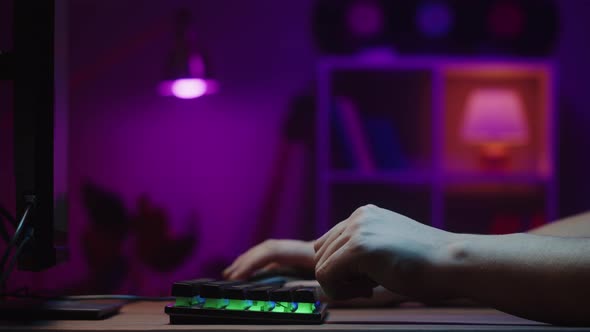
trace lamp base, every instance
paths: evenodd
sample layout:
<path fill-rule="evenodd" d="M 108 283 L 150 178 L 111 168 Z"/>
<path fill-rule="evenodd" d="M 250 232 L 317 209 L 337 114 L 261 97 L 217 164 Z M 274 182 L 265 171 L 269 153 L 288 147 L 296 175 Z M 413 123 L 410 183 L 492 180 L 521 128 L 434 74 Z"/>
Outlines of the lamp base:
<path fill-rule="evenodd" d="M 504 144 L 494 143 L 484 145 L 481 151 L 479 158 L 479 163 L 481 168 L 486 171 L 504 171 L 510 168 L 511 162 L 507 146 Z"/>

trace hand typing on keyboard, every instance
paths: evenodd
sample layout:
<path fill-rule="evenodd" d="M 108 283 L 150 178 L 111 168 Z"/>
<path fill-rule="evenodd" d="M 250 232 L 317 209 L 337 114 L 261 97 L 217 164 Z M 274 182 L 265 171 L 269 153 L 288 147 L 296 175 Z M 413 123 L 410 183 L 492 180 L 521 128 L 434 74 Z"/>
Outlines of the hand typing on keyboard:
<path fill-rule="evenodd" d="M 296 268 L 304 270 L 313 271 L 315 265 L 313 241 L 308 242 L 295 240 L 267 240 L 258 245 L 253 247 L 240 256 L 227 268 L 223 272 L 223 277 L 230 280 L 241 280 L 249 278 L 256 272 L 260 270 L 270 270 L 282 267 Z"/>
<path fill-rule="evenodd" d="M 223 272 L 223 277 L 229 280 L 245 280 L 251 278 L 261 271 L 277 271 L 278 275 L 282 275 L 281 268 L 295 268 L 299 270 L 307 270 L 307 275 L 315 273 L 315 258 L 314 241 L 307 241 L 280 239 L 271 239 L 263 242 L 251 248 L 241 255 L 228 267 Z M 333 298 L 328 298 L 320 288 L 318 296 L 322 302 L 328 302 L 333 306 L 338 306 L 371 307 L 397 304 L 407 300 L 409 298 L 391 292 L 382 286 L 374 288 L 371 298 L 360 297 L 343 300 L 336 300 Z M 302 284 L 300 281 L 293 284 Z M 316 281 L 313 282 L 319 286 Z"/>
<path fill-rule="evenodd" d="M 332 299 L 344 299 L 365 296 L 371 296 L 373 288 L 380 284 L 391 291 L 417 299 L 430 301 L 445 299 L 448 294 L 437 270 L 438 256 L 452 241 L 454 234 L 425 225 L 397 213 L 371 205 L 358 208 L 348 219 L 339 223 L 315 242 L 315 275 L 325 293 Z"/>
<path fill-rule="evenodd" d="M 366 206 L 358 209 L 350 217 L 333 228 L 318 240 L 310 242 L 291 240 L 268 240 L 250 249 L 240 256 L 223 272 L 223 276 L 230 280 L 241 280 L 249 278 L 257 271 L 282 267 L 296 267 L 314 271 L 323 289 L 320 295 L 322 300 L 336 305 L 353 306 L 373 306 L 398 303 L 408 299 L 400 294 L 410 295 L 412 298 L 432 300 L 441 298 L 442 294 L 434 288 L 428 288 L 435 282 L 425 281 L 426 274 L 438 245 L 443 245 L 446 234 L 451 234 L 419 223 L 399 214 L 373 206 Z"/>

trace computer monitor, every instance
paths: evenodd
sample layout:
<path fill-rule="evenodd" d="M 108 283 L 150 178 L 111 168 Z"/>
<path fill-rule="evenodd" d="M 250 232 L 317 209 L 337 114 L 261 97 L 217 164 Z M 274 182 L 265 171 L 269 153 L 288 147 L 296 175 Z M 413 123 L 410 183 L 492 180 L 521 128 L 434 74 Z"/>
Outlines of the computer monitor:
<path fill-rule="evenodd" d="M 65 0 L 18 0 L 13 2 L 14 10 L 13 48 L 14 126 L 14 160 L 17 212 L 17 220 L 21 218 L 27 206 L 27 198 L 34 194 L 35 200 L 34 206 L 27 218 L 27 222 L 33 229 L 32 235 L 24 246 L 18 258 L 18 268 L 22 270 L 38 271 L 51 267 L 67 257 L 67 149 L 68 124 L 67 99 L 67 46 L 67 36 L 65 12 Z"/>

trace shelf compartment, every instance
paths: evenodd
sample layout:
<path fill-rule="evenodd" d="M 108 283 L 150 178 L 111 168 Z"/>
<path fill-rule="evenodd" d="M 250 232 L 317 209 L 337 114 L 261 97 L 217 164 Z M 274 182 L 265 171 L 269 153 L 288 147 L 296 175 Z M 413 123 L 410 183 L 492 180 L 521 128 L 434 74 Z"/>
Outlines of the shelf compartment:
<path fill-rule="evenodd" d="M 362 69 L 335 69 L 330 75 L 330 98 L 332 106 L 330 113 L 330 129 L 331 168 L 343 170 L 359 169 L 358 151 L 355 151 L 355 142 L 361 142 L 375 170 L 391 170 L 417 167 L 422 168 L 431 166 L 432 162 L 432 71 L 425 69 L 392 69 L 388 70 Z M 351 122 L 361 129 L 361 136 L 350 132 Z"/>
<path fill-rule="evenodd" d="M 543 65 L 481 65 L 467 64 L 451 66 L 443 70 L 444 98 L 443 102 L 444 122 L 443 169 L 447 172 L 476 172 L 486 173 L 486 163 L 482 156 L 483 144 L 474 142 L 466 142 L 461 136 L 463 122 L 466 117 L 468 102 L 471 96 L 478 91 L 490 90 L 512 92 L 521 104 L 526 127 L 525 141 L 513 144 L 508 142 L 504 148 L 506 153 L 504 164 L 500 168 L 508 172 L 533 174 L 540 177 L 548 176 L 553 174 L 550 143 L 553 139 L 552 126 L 553 128 L 552 97 L 550 87 L 550 67 Z"/>

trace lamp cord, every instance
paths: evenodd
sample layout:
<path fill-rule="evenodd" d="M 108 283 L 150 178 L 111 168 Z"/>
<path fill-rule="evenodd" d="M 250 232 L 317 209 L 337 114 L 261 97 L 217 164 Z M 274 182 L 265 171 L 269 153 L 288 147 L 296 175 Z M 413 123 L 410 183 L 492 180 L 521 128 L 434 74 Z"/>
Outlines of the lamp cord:
<path fill-rule="evenodd" d="M 8 244 L 10 240 L 10 238 L 7 230 L 3 221 L 2 217 L 0 215 L 0 235 L 4 241 Z"/>
<path fill-rule="evenodd" d="M 11 215 L 9 211 L 4 208 L 5 207 L 0 206 L 0 215 L 1 215 L 6 219 L 14 226 L 16 226 L 16 219 Z"/>
<path fill-rule="evenodd" d="M 23 239 L 18 246 L 7 267 L 2 273 L 0 277 L 0 288 L 4 291 L 6 283 L 9 277 L 12 270 L 13 270 L 19 256 L 28 241 L 32 238 L 33 232 L 33 228 L 28 228 L 26 233 Z"/>
<path fill-rule="evenodd" d="M 10 239 L 8 232 L 2 219 L 2 217 L 8 221 L 13 227 L 17 224 L 14 218 L 4 207 L 0 206 L 0 235 L 4 241 L 8 243 Z"/>
<path fill-rule="evenodd" d="M 3 276 L 5 271 L 4 267 L 10 255 L 11 248 L 16 245 L 24 230 L 28 228 L 26 226 L 27 221 L 27 217 L 34 205 L 34 199 L 28 203 L 26 208 L 13 236 L 9 242 L 7 246 L 0 262 L 0 272 Z M 23 247 L 22 242 L 17 248 L 17 253 L 13 256 L 14 261 L 19 253 L 18 248 L 24 248 Z M 28 237 L 27 242 L 32 235 L 32 231 L 27 232 Z M 2 286 L 1 282 L 0 286 Z"/>

